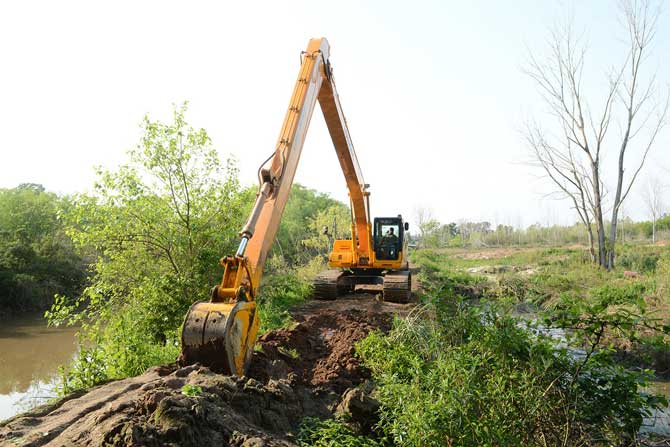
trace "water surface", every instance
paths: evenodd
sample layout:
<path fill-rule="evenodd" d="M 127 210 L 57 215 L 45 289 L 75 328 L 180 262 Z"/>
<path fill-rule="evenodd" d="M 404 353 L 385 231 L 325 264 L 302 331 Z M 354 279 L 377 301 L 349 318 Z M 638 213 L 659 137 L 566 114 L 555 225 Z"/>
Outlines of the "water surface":
<path fill-rule="evenodd" d="M 5 419 L 42 403 L 55 396 L 54 388 L 58 379 L 58 367 L 71 361 L 77 350 L 75 334 L 79 328 L 49 328 L 40 313 L 8 319 L 0 321 L 0 420 Z"/>

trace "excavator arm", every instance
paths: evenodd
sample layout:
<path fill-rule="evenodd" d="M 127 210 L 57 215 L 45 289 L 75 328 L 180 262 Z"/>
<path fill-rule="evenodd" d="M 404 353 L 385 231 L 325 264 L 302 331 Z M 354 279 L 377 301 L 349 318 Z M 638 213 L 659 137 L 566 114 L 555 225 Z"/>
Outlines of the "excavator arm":
<path fill-rule="evenodd" d="M 352 209 L 352 239 L 354 258 L 362 265 L 368 264 L 372 256 L 371 223 L 367 188 L 356 156 L 336 89 L 329 60 L 330 48 L 326 38 L 310 39 L 306 52 L 302 53 L 301 66 L 274 152 L 259 170 L 259 189 L 254 206 L 246 223 L 240 233 L 241 241 L 235 256 L 225 256 L 221 261 L 224 271 L 221 283 L 213 288 L 210 302 L 196 302 L 188 312 L 182 329 L 182 364 L 199 362 L 224 372 L 243 375 L 248 366 L 256 339 L 259 325 L 256 300 L 264 266 L 276 235 L 295 175 L 311 118 L 318 99 L 348 187 Z"/>

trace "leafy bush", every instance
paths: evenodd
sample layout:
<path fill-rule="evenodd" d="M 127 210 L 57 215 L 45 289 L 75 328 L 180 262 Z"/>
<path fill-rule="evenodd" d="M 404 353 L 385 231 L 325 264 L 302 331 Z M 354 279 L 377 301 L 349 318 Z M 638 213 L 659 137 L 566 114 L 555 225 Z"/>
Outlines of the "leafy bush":
<path fill-rule="evenodd" d="M 424 305 L 404 320 L 397 320 L 390 334 L 373 333 L 357 345 L 357 350 L 378 385 L 376 396 L 381 401 L 379 431 L 396 445 L 419 446 L 464 445 L 480 446 L 555 445 L 618 445 L 633 441 L 644 414 L 664 400 L 638 392 L 649 375 L 626 370 L 614 363 L 610 352 L 598 343 L 591 343 L 586 357 L 575 357 L 531 325 L 520 322 L 494 303 L 484 303 L 479 307 L 468 304 L 443 283 L 449 275 L 431 256 L 421 256 L 432 263 L 423 280 L 430 282 Z M 594 319 L 571 326 L 585 338 L 593 342 L 600 323 L 625 326 L 636 323 L 624 313 L 608 318 L 608 313 L 595 310 Z M 604 289 L 594 294 L 615 303 L 632 301 L 634 288 L 616 292 L 613 297 Z M 584 315 L 584 309 L 573 309 L 575 319 Z"/>
<path fill-rule="evenodd" d="M 639 248 L 634 249 L 627 247 L 623 252 L 618 255 L 617 260 L 617 264 L 624 269 L 647 273 L 655 271 L 658 261 L 660 257 L 658 253 L 650 252 L 646 252 Z"/>
<path fill-rule="evenodd" d="M 144 117 L 140 144 L 129 152 L 129 162 L 113 171 L 99 170 L 93 194 L 77 195 L 62 216 L 74 244 L 92 254 L 90 285 L 76 298 L 59 295 L 47 316 L 51 324 L 81 324 L 82 345 L 87 346 L 64 373 L 64 390 L 91 386 L 100 381 L 139 374 L 151 365 L 173 362 L 179 352 L 179 331 L 185 315 L 193 301 L 209 299 L 209 288 L 221 281 L 220 255 L 235 252 L 239 242 L 239 232 L 254 201 L 255 188 L 240 188 L 234 160 L 222 164 L 205 130 L 191 127 L 185 120 L 186 105 L 175 107 L 171 123 L 156 122 Z M 309 237 L 317 233 L 315 226 L 349 218 L 347 207 L 324 194 L 295 185 L 284 216 L 258 299 L 262 332 L 290 323 L 288 308 L 303 301 L 312 287 L 295 265 L 304 262 L 310 271 L 323 266 L 323 251 L 329 248 L 327 236 Z"/>
<path fill-rule="evenodd" d="M 310 283 L 300 277 L 295 272 L 291 271 L 288 273 L 280 274 L 276 274 L 266 277 L 258 298 L 259 316 L 261 322 L 260 331 L 261 334 L 265 332 L 285 326 L 291 321 L 291 317 L 288 311 L 291 307 L 303 302 L 312 292 L 312 287 Z"/>
<path fill-rule="evenodd" d="M 474 308 L 459 305 L 457 314 L 448 321 L 440 322 L 439 311 L 430 307 L 423 308 L 421 318 L 397 321 L 394 329 L 387 337 L 375 332 L 358 345 L 358 351 L 379 385 L 377 396 L 382 404 L 380 430 L 398 445 L 420 446 L 465 445 L 520 445 L 533 439 L 537 431 L 547 427 L 555 406 L 555 395 L 542 396 L 549 384 L 558 378 L 568 360 L 565 355 L 554 356 L 546 344 L 532 342 L 512 319 L 495 317 L 493 313 L 486 316 L 490 324 L 482 324 Z"/>
<path fill-rule="evenodd" d="M 379 447 L 381 444 L 374 440 L 354 433 L 352 429 L 342 419 L 333 419 L 321 420 L 317 418 L 308 417 L 302 421 L 298 435 L 298 445 L 306 447 Z"/>

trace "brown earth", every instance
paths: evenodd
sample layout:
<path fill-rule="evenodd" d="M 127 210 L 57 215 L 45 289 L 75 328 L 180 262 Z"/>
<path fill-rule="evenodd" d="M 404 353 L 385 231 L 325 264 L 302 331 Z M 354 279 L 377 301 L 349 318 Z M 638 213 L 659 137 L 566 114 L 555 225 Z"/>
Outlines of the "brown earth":
<path fill-rule="evenodd" d="M 365 431 L 373 423 L 375 403 L 365 392 L 369 373 L 354 355 L 354 344 L 373 330 L 388 331 L 394 314 L 405 315 L 413 306 L 381 302 L 369 291 L 346 296 L 333 302 L 312 301 L 294 310 L 294 327 L 270 332 L 260 338 L 247 377 L 223 376 L 197 364 L 181 368 L 174 365 L 151 368 L 141 376 L 110 382 L 83 393 L 74 394 L 54 403 L 0 423 L 0 446 L 19 446 L 285 446 L 295 445 L 295 432 L 305 416 L 327 418 L 339 410 L 350 413 L 356 426 Z"/>
<path fill-rule="evenodd" d="M 459 253 L 455 253 L 453 257 L 469 260 L 483 260 L 504 258 L 515 254 L 532 250 L 532 248 L 522 248 L 500 247 L 496 247 L 477 251 L 467 251 Z"/>

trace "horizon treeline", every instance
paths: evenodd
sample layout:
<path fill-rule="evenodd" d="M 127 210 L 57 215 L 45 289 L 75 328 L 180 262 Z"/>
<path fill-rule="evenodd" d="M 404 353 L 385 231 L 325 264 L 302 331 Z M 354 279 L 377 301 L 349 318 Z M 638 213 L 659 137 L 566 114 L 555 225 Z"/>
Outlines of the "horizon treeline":
<path fill-rule="evenodd" d="M 442 223 L 435 219 L 429 218 L 424 220 L 420 220 L 418 226 L 418 234 L 412 235 L 413 242 L 418 246 L 424 248 L 503 246 L 556 245 L 576 244 L 588 246 L 588 234 L 583 224 L 577 222 L 571 225 L 544 225 L 540 223 L 536 223 L 524 228 L 501 224 L 496 226 L 487 221 L 473 222 L 465 221 Z M 619 220 L 617 228 L 618 240 L 624 243 L 639 243 L 670 239 L 670 214 L 666 213 L 654 222 L 645 220 L 641 221 L 635 221 L 628 217 Z M 610 229 L 611 223 L 606 221 L 606 228 Z"/>

